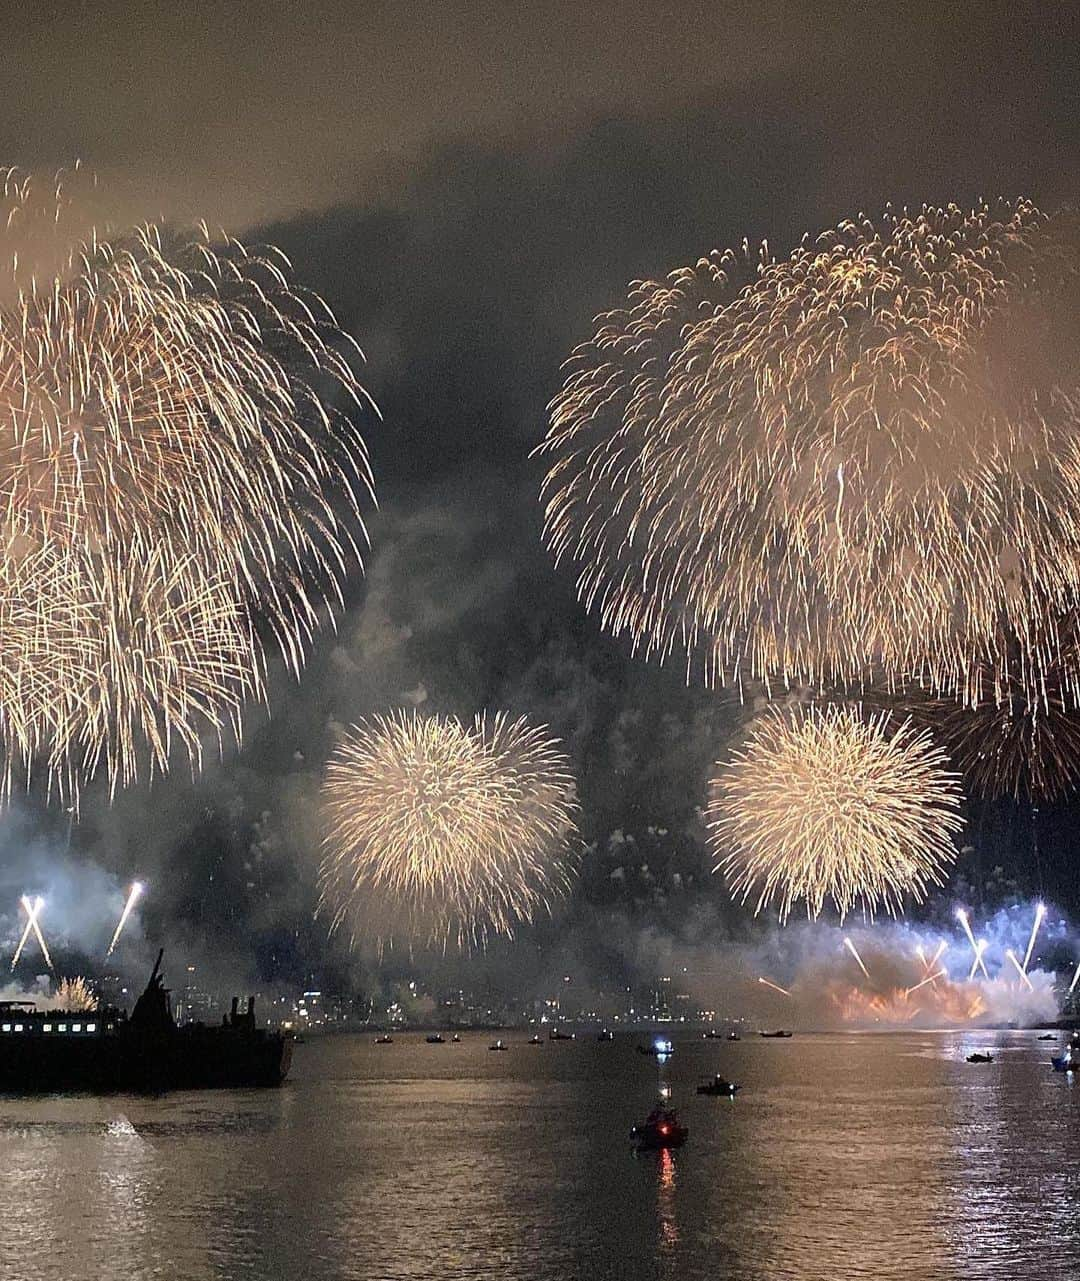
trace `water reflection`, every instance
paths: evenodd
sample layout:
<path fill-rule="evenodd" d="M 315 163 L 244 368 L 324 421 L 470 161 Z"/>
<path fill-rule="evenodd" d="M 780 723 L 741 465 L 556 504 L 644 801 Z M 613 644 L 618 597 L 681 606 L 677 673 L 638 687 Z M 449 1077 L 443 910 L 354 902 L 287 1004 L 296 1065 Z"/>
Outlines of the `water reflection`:
<path fill-rule="evenodd" d="M 669 1252 L 677 1246 L 679 1241 L 679 1234 L 675 1211 L 676 1177 L 676 1158 L 670 1150 L 662 1149 L 656 1156 L 657 1176 L 657 1218 L 659 1234 L 659 1244 L 662 1253 Z"/>

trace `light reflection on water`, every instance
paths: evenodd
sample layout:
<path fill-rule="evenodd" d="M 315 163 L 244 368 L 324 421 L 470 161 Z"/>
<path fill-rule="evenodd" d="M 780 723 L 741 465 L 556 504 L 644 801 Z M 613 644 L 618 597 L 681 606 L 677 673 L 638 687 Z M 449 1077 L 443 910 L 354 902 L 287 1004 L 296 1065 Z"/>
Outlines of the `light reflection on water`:
<path fill-rule="evenodd" d="M 529 1048 L 519 1034 L 506 1055 L 488 1055 L 486 1036 L 436 1048 L 410 1036 L 377 1048 L 366 1038 L 343 1038 L 298 1048 L 292 1082 L 283 1090 L 190 1094 L 163 1098 L 0 1100 L 0 1276 L 27 1281 L 86 1277 L 146 1281 L 154 1277 L 420 1281 L 433 1277 L 542 1281 L 674 1278 L 829 1281 L 835 1278 L 1062 1279 L 1080 1275 L 1080 1085 L 1049 1070 L 1051 1046 L 1029 1033 L 902 1034 L 720 1043 L 684 1038 L 662 1071 L 691 1135 L 677 1153 L 633 1155 L 626 1135 L 655 1101 L 658 1065 L 635 1053 L 633 1037 L 607 1045 L 585 1040 Z M 697 1097 L 695 1083 L 718 1070 L 744 1085 L 736 1100 Z M 968 1065 L 965 1054 L 990 1046 L 997 1057 L 992 1065 Z"/>

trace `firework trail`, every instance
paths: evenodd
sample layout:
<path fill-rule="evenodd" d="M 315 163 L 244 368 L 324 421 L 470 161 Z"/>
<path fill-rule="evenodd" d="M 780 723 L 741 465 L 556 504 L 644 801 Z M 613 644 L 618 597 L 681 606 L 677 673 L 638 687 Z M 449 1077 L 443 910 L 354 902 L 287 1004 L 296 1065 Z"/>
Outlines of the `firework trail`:
<path fill-rule="evenodd" d="M 1024 968 L 1016 956 L 1012 949 L 1006 949 L 1005 954 L 1007 958 L 1016 970 L 1020 978 L 1027 986 L 1029 990 L 1034 991 L 1031 981 Z"/>
<path fill-rule="evenodd" d="M 39 917 L 44 904 L 42 897 L 37 897 L 32 903 L 28 896 L 24 895 L 19 899 L 27 917 L 27 921 L 11 964 L 11 970 L 14 971 L 20 957 L 31 932 L 34 934 L 44 959 L 50 970 L 54 967 L 39 922 Z"/>
<path fill-rule="evenodd" d="M 328 763 L 322 793 L 326 848 L 320 871 L 320 909 L 330 917 L 332 931 L 346 925 L 352 941 L 406 942 L 445 948 L 482 946 L 490 934 L 512 934 L 515 924 L 531 919 L 569 889 L 576 860 L 572 852 L 576 803 L 569 763 L 558 742 L 542 729 L 500 714 L 489 720 L 479 715 L 470 728 L 453 718 L 399 714 L 364 722 L 347 734 Z"/>
<path fill-rule="evenodd" d="M 144 888 L 142 884 L 136 881 L 132 884 L 120 917 L 105 956 L 107 958 L 112 955 L 122 931 L 135 904 L 141 895 Z"/>
<path fill-rule="evenodd" d="M 26 912 L 27 919 L 11 963 L 11 971 L 15 969 L 32 929 L 33 916 L 43 903 L 39 897 L 33 907 L 29 906 L 27 897 L 23 895 L 21 902 Z"/>
<path fill-rule="evenodd" d="M 983 960 L 981 951 L 977 944 L 971 929 L 967 913 L 964 908 L 957 908 L 955 914 L 956 918 L 960 923 L 971 947 L 975 958 L 975 965 L 983 969 L 984 976 L 988 979 L 990 977 Z"/>
<path fill-rule="evenodd" d="M 1078 963 L 1068 990 L 1070 995 L 1074 992 L 1080 979 L 1080 963 Z"/>
<path fill-rule="evenodd" d="M 969 982 L 974 980 L 978 969 L 981 967 L 985 977 L 989 977 L 983 958 L 988 942 L 984 939 L 979 939 L 975 949 L 975 955 L 968 976 Z"/>
<path fill-rule="evenodd" d="M 9 170 L 0 204 L 7 236 L 0 239 L 0 391 L 0 622 L 6 642 L 0 665 L 0 742 L 9 775 L 43 769 L 51 788 L 77 798 L 80 782 L 103 772 L 112 788 L 166 768 L 176 746 L 199 768 L 203 742 L 237 732 L 243 706 L 264 695 L 264 670 L 271 647 L 297 672 L 326 609 L 338 603 L 344 576 L 360 566 L 361 504 L 371 492 L 364 445 L 336 398 L 350 406 L 363 399 L 340 334 L 323 303 L 291 286 L 288 265 L 279 253 L 146 225 L 109 242 L 93 228 L 85 239 L 71 239 L 66 212 L 70 202 L 59 185 L 41 186 Z"/>
<path fill-rule="evenodd" d="M 910 997 L 912 993 L 917 991 L 930 984 L 933 984 L 936 979 L 949 977 L 946 969 L 941 968 L 907 989 L 905 989 L 905 999 Z"/>
<path fill-rule="evenodd" d="M 762 253 L 714 253 L 662 280 L 635 283 L 626 307 L 601 317 L 594 336 L 571 356 L 541 451 L 551 463 L 543 487 L 546 542 L 557 562 L 573 565 L 580 598 L 608 630 L 661 659 L 682 647 L 712 685 L 743 677 L 847 687 L 882 675 L 893 688 L 915 676 L 926 688 L 979 703 L 987 671 L 1004 681 L 1015 649 L 1024 686 L 1032 690 L 1058 649 L 1055 623 L 1080 597 L 1080 458 L 1076 430 L 1080 372 L 1075 339 L 1080 257 L 1074 216 L 1047 217 L 1024 201 L 886 214 L 877 226 L 860 216 L 803 243 L 783 261 Z"/>
<path fill-rule="evenodd" d="M 1034 919 L 1022 966 L 1023 971 L 1026 975 L 1038 932 L 1046 913 L 1046 906 L 1040 901 L 1036 906 Z"/>
<path fill-rule="evenodd" d="M 865 977 L 869 980 L 870 975 L 865 965 L 854 944 L 849 937 L 844 937 L 843 942 L 844 946 L 854 958 Z"/>
<path fill-rule="evenodd" d="M 713 779 L 707 813 L 708 840 L 733 893 L 744 901 L 754 894 L 756 913 L 775 900 L 783 922 L 797 900 L 805 900 L 808 916 L 817 917 L 830 897 L 843 918 L 860 900 L 871 914 L 878 906 L 895 915 L 907 893 L 918 902 L 957 856 L 950 835 L 960 828 L 960 793 L 943 757 L 924 732 L 917 732 L 907 723 L 891 728 L 886 713 L 865 720 L 856 708 L 834 705 L 782 711 L 773 707 L 751 724 L 747 743 Z"/>
<path fill-rule="evenodd" d="M 777 984 L 763 977 L 758 977 L 759 984 L 763 985 L 773 990 L 786 997 L 791 997 L 791 992 Z"/>

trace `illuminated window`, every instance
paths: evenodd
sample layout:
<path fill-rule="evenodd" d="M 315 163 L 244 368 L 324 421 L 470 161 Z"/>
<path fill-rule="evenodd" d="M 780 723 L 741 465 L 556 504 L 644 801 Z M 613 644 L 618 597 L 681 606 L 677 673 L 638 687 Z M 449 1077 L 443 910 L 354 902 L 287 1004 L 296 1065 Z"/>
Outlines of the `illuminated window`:
<path fill-rule="evenodd" d="M 88 1023 L 86 1026 L 86 1030 L 88 1033 L 92 1033 L 96 1032 L 96 1023 Z"/>
<path fill-rule="evenodd" d="M 2 1031 L 8 1034 L 11 1030 L 11 1023 L 6 1023 L 2 1025 Z"/>
<path fill-rule="evenodd" d="M 63 1023 L 58 1025 L 58 1031 L 64 1034 L 67 1030 L 67 1025 Z"/>
<path fill-rule="evenodd" d="M 21 1033 L 24 1029 L 24 1024 L 15 1024 L 14 1029 L 15 1033 Z"/>
<path fill-rule="evenodd" d="M 72 1030 L 74 1033 L 78 1033 L 82 1031 L 82 1023 L 76 1023 L 72 1025 Z"/>
<path fill-rule="evenodd" d="M 52 1024 L 46 1022 L 43 1026 L 43 1032 L 48 1033 L 52 1033 Z"/>

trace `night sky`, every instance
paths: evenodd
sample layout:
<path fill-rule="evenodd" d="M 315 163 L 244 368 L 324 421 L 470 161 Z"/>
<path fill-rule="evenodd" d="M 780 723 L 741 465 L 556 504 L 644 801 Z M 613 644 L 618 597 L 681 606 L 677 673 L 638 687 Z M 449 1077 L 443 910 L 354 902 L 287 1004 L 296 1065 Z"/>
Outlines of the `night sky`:
<path fill-rule="evenodd" d="M 564 357 L 632 278 L 658 276 L 714 248 L 767 238 L 774 253 L 858 210 L 1026 194 L 1047 210 L 1077 200 L 1080 150 L 1076 9 L 1066 4 L 922 4 L 404 4 L 8 5 L 0 138 L 3 163 L 50 171 L 80 158 L 101 176 L 113 218 L 199 218 L 285 249 L 300 281 L 321 293 L 368 356 L 363 379 L 383 414 L 364 423 L 379 497 L 365 579 L 351 583 L 347 612 L 317 646 L 301 682 L 274 676 L 269 716 L 252 711 L 244 743 L 193 783 L 183 770 L 108 804 L 92 793 L 70 835 L 72 862 L 150 881 L 145 932 L 226 953 L 264 978 L 291 979 L 346 963 L 312 915 L 316 857 L 312 797 L 337 726 L 374 711 L 409 705 L 461 714 L 502 706 L 547 722 L 569 743 L 578 773 L 586 849 L 580 890 L 562 918 L 521 941 L 514 956 L 574 943 L 614 913 L 625 930 L 746 929 L 708 865 L 699 819 L 709 769 L 745 715 L 733 697 L 687 688 L 678 660 L 662 670 L 600 634 L 540 545 L 538 442 Z M 998 864 L 1020 893 L 1044 892 L 1067 909 L 1080 910 L 1071 807 L 1039 814 L 1040 853 L 1033 855 L 1030 807 L 1002 804 L 973 811 L 962 871 L 985 879 Z M 38 858 L 67 846 L 68 815 L 21 805 L 3 836 L 10 878 L 25 875 L 27 840 Z"/>

